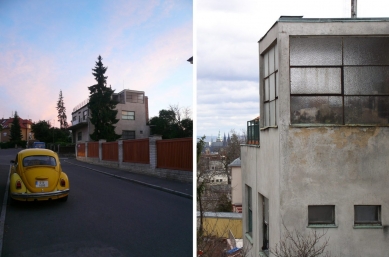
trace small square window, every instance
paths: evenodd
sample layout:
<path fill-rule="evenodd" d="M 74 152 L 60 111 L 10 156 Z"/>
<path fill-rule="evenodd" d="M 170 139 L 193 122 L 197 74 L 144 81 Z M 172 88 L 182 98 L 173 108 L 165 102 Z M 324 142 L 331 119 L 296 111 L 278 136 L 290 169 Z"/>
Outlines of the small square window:
<path fill-rule="evenodd" d="M 335 224 L 335 206 L 333 205 L 316 205 L 312 206 L 308 206 L 308 221 L 309 225 L 331 224 Z"/>
<path fill-rule="evenodd" d="M 354 208 L 354 223 L 355 225 L 366 224 L 377 225 L 381 225 L 381 206 L 377 205 L 355 205 Z"/>

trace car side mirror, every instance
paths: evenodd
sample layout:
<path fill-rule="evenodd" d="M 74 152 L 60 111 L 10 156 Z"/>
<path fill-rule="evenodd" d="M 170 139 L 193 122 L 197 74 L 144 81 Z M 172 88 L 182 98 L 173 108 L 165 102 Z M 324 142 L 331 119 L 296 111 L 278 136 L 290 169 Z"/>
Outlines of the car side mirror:
<path fill-rule="evenodd" d="M 16 162 L 13 160 L 11 160 L 10 163 L 14 164 Z"/>

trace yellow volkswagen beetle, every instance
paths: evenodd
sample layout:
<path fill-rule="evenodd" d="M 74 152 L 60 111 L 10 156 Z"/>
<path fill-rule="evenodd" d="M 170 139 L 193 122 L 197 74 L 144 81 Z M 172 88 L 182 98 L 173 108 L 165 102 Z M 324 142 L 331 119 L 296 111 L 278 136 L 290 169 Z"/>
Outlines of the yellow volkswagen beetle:
<path fill-rule="evenodd" d="M 68 176 L 62 171 L 58 156 L 55 152 L 47 149 L 42 149 L 34 148 L 20 151 L 16 156 L 15 160 L 11 160 L 9 190 L 11 203 L 15 201 L 34 201 L 59 199 L 61 201 L 66 201 L 69 193 L 69 183 Z"/>

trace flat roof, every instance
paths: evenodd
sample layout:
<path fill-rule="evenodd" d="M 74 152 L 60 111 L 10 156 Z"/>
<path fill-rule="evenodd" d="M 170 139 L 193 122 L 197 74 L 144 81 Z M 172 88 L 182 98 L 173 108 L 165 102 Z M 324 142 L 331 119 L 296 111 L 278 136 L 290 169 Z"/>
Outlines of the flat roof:
<path fill-rule="evenodd" d="M 319 23 L 340 22 L 383 22 L 381 21 L 387 22 L 389 21 L 389 17 L 384 17 L 362 18 L 303 18 L 303 16 L 280 16 L 280 17 L 265 34 L 265 35 L 261 37 L 258 43 L 262 41 L 262 40 L 275 25 L 280 22 L 289 22 L 308 23 Z"/>

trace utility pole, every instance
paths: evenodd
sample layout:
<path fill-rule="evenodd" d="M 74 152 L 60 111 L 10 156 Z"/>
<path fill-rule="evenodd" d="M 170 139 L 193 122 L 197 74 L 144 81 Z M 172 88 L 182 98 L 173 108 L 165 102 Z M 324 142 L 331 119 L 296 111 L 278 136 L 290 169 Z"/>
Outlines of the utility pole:
<path fill-rule="evenodd" d="M 357 0 L 351 0 L 351 18 L 357 18 Z"/>

